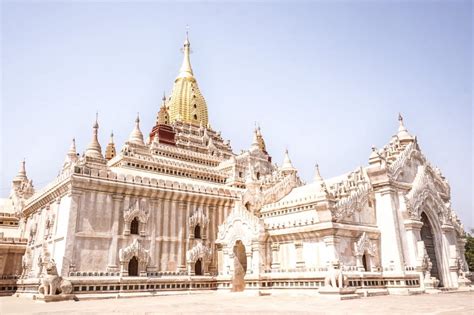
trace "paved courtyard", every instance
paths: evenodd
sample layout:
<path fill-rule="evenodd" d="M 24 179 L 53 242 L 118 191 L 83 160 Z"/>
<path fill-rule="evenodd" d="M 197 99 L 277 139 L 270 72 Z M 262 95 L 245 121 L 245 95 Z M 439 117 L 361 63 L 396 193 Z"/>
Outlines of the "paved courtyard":
<path fill-rule="evenodd" d="M 11 297 L 0 297 L 0 314 L 26 313 L 43 314 L 55 314 L 74 313 L 78 314 L 91 313 L 103 314 L 108 313 L 137 314 L 141 313 L 172 314 L 330 314 L 334 313 L 341 314 L 474 314 L 474 292 L 464 292 L 462 293 L 454 293 L 431 295 L 397 296 L 382 296 L 343 301 L 323 300 L 317 297 L 303 296 L 247 296 L 239 294 L 226 293 L 211 293 L 195 295 L 163 296 L 132 298 L 91 300 L 75 302 L 71 301 L 52 303 L 40 303 L 28 299 Z"/>

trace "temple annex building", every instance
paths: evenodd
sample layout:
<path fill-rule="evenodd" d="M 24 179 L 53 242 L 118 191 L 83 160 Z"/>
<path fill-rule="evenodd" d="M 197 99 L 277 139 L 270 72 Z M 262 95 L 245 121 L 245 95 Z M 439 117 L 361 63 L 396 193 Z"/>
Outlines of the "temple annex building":
<path fill-rule="evenodd" d="M 117 148 L 112 136 L 104 151 L 98 140 L 99 121 L 93 122 L 91 142 L 82 155 L 78 154 L 74 139 L 66 155 L 59 175 L 45 187 L 37 190 L 27 175 L 24 160 L 13 182 L 9 197 L 0 201 L 0 295 L 37 296 L 73 295 L 77 297 L 137 294 L 148 295 L 171 291 L 245 291 L 265 294 L 290 293 L 317 293 L 328 287 L 353 294 L 410 294 L 442 289 L 456 290 L 470 285 L 468 268 L 464 257 L 465 233 L 462 225 L 451 207 L 450 186 L 440 170 L 428 161 L 414 136 L 409 133 L 400 115 L 397 128 L 382 149 L 368 149 L 368 164 L 336 178 L 322 178 L 317 167 L 312 182 L 302 183 L 287 151 L 278 158 L 279 166 L 275 164 L 266 147 L 263 132 L 257 127 L 254 131 L 251 147 L 237 154 L 219 132 L 209 127 L 207 102 L 200 90 L 190 62 L 190 43 L 187 37 L 184 43 L 184 59 L 169 97 L 164 97 L 153 127 L 144 136 L 138 116 L 127 141 Z"/>

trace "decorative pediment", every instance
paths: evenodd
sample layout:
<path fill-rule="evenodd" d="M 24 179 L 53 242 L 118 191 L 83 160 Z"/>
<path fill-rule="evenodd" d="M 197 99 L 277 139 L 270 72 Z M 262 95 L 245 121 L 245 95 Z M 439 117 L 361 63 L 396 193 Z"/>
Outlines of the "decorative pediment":
<path fill-rule="evenodd" d="M 204 228 L 205 227 L 208 225 L 209 221 L 208 217 L 204 214 L 204 212 L 202 208 L 197 208 L 199 209 L 196 209 L 189 219 L 189 226 L 192 227 L 193 227 L 199 224 L 200 226 Z"/>
<path fill-rule="evenodd" d="M 128 224 L 136 217 L 137 217 L 140 223 L 146 223 L 148 219 L 150 214 L 149 210 L 142 206 L 139 199 L 137 199 L 135 203 L 128 209 L 124 211 L 123 215 L 125 223 Z"/>
<path fill-rule="evenodd" d="M 412 188 L 406 196 L 405 194 L 405 201 L 410 218 L 419 219 L 423 210 L 426 210 L 424 206 L 428 205 L 428 206 L 440 220 L 443 224 L 446 220 L 451 221 L 452 212 L 449 202 L 445 202 L 441 196 L 443 192 L 439 192 L 434 182 L 440 180 L 435 179 L 429 167 L 425 166 L 419 166 L 417 174 L 412 184 Z M 437 184 L 439 189 L 440 182 L 438 182 Z"/>
<path fill-rule="evenodd" d="M 128 262 L 134 255 L 141 262 L 147 264 L 149 260 L 149 251 L 145 249 L 144 248 L 140 243 L 138 239 L 135 239 L 130 245 L 126 247 L 119 250 L 119 258 L 121 262 Z"/>
<path fill-rule="evenodd" d="M 192 248 L 192 249 L 188 250 L 186 254 L 186 258 L 188 262 L 194 262 L 201 258 L 202 260 L 206 261 L 210 261 L 212 257 L 212 253 L 211 249 L 210 249 L 201 242 L 199 242 L 199 243 Z"/>
<path fill-rule="evenodd" d="M 354 251 L 356 256 L 361 256 L 365 253 L 367 252 L 371 257 L 375 256 L 377 248 L 376 244 L 372 241 L 369 238 L 366 233 L 367 232 L 363 232 L 358 241 L 354 243 Z"/>
<path fill-rule="evenodd" d="M 231 212 L 224 222 L 224 223 L 219 226 L 218 231 L 218 236 L 216 242 L 218 244 L 233 246 L 237 240 L 241 240 L 244 245 L 249 246 L 254 242 L 258 242 L 260 238 L 264 236 L 264 228 L 259 218 L 253 215 L 248 211 L 239 203 L 238 203 Z"/>

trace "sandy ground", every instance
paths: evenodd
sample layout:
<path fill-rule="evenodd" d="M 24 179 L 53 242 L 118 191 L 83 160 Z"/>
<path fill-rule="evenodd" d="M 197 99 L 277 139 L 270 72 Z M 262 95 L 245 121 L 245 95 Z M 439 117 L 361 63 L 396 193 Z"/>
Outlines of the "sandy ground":
<path fill-rule="evenodd" d="M 82 314 L 86 313 L 103 314 L 107 313 L 124 314 L 266 314 L 444 314 L 474 314 L 474 292 L 444 294 L 403 296 L 383 296 L 363 298 L 355 300 L 338 301 L 322 299 L 317 297 L 303 296 L 247 296 L 237 293 L 210 293 L 195 295 L 163 296 L 134 298 L 70 301 L 51 303 L 36 302 L 25 298 L 7 297 L 0 297 L 0 314 L 26 313 L 43 314 L 62 314 L 69 313 Z"/>

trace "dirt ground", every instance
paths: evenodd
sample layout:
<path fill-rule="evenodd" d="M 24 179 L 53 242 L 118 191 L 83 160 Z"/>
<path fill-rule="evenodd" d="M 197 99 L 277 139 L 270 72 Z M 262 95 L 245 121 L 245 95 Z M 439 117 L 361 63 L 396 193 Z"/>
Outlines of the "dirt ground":
<path fill-rule="evenodd" d="M 110 313 L 119 314 L 244 314 L 444 314 L 474 314 L 474 292 L 461 292 L 430 295 L 394 296 L 396 295 L 371 297 L 352 300 L 340 301 L 323 299 L 319 297 L 303 296 L 249 296 L 239 293 L 211 293 L 192 295 L 161 296 L 95 300 L 69 301 L 50 303 L 43 303 L 24 298 L 8 297 L 0 297 L 0 314 L 28 313 L 35 314 L 106 314 Z"/>

